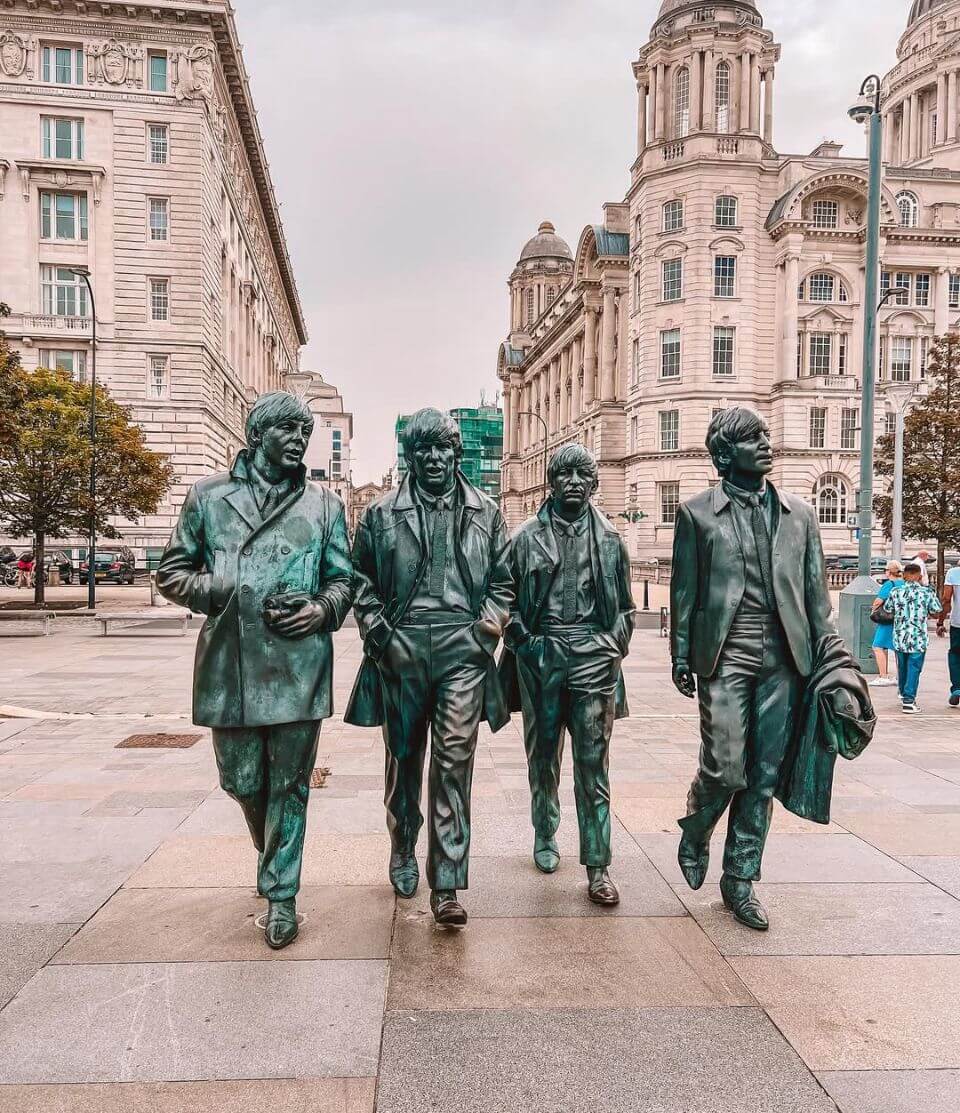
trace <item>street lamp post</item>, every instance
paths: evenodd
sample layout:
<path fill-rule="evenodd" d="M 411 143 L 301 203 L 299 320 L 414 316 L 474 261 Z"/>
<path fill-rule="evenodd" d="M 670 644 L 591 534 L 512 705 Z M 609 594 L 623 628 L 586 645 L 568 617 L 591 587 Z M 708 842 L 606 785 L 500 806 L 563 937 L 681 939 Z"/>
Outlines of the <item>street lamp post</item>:
<path fill-rule="evenodd" d="M 544 498 L 546 498 L 548 491 L 548 448 L 549 430 L 546 422 L 541 415 L 532 411 L 519 411 L 516 417 L 532 417 L 541 423 L 543 430 L 544 439 L 543 458 L 543 480 Z"/>
<path fill-rule="evenodd" d="M 869 176 L 866 245 L 864 309 L 864 340 L 862 372 L 861 443 L 861 467 L 859 521 L 860 530 L 858 576 L 840 595 L 840 630 L 853 655 L 865 672 L 872 674 L 877 672 L 872 650 L 873 629 L 868 617 L 878 590 L 876 582 L 870 577 L 873 521 L 874 426 L 876 381 L 875 362 L 878 312 L 879 254 L 881 212 L 882 152 L 881 79 L 872 74 L 861 84 L 859 101 L 850 109 L 850 117 L 859 124 L 869 123 Z"/>
<path fill-rule="evenodd" d="M 96 423 L 96 390 L 97 326 L 96 305 L 88 267 L 78 267 L 67 268 L 76 276 L 82 278 L 89 294 L 92 323 L 91 373 L 90 382 L 91 387 L 89 420 L 90 458 L 89 492 L 90 504 L 89 538 L 87 559 L 88 567 L 88 609 L 92 611 L 96 609 L 96 500 L 97 478 Z"/>

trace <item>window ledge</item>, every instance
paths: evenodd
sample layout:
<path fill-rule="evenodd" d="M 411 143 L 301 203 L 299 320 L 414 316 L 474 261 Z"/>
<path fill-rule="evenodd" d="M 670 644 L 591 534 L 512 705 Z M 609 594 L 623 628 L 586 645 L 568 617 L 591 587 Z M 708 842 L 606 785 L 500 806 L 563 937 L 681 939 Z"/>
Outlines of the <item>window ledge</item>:
<path fill-rule="evenodd" d="M 28 160 L 17 159 L 16 164 L 20 174 L 21 190 L 24 201 L 29 201 L 31 184 L 65 190 L 81 188 L 92 188 L 95 206 L 101 203 L 102 187 L 106 172 L 104 167 L 80 161 L 48 159 Z"/>

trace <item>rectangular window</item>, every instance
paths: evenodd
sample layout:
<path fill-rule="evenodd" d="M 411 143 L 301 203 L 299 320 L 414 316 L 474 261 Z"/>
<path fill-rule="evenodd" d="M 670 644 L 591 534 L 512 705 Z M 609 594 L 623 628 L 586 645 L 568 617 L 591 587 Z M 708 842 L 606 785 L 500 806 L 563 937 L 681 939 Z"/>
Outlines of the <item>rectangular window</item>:
<path fill-rule="evenodd" d="M 148 358 L 148 397 L 153 400 L 159 400 L 166 399 L 169 395 L 169 356 L 152 354 Z"/>
<path fill-rule="evenodd" d="M 630 451 L 633 455 L 638 451 L 639 433 L 639 420 L 637 416 L 631 417 L 630 432 Z"/>
<path fill-rule="evenodd" d="M 895 413 L 888 413 L 885 414 L 885 434 L 888 436 L 892 436 L 896 434 L 897 416 Z"/>
<path fill-rule="evenodd" d="M 815 200 L 812 206 L 812 222 L 815 229 L 834 229 L 838 227 L 839 217 L 839 206 L 836 201 L 822 200 Z"/>
<path fill-rule="evenodd" d="M 843 408 L 841 416 L 841 439 L 840 446 L 842 450 L 855 450 L 857 446 L 857 438 L 859 411 L 854 408 Z"/>
<path fill-rule="evenodd" d="M 904 272 L 897 272 L 895 285 L 905 291 L 896 295 L 891 299 L 890 303 L 900 306 L 906 306 L 910 304 L 910 300 L 912 288 L 912 275 Z"/>
<path fill-rule="evenodd" d="M 736 296 L 736 265 L 737 261 L 735 256 L 716 256 L 714 262 L 714 296 L 730 298 Z"/>
<path fill-rule="evenodd" d="M 918 307 L 929 307 L 930 303 L 931 287 L 931 275 L 928 273 L 920 273 L 915 276 L 914 284 L 915 298 L 915 305 Z"/>
<path fill-rule="evenodd" d="M 672 379 L 679 378 L 681 374 L 681 331 L 677 329 L 661 331 L 661 361 L 660 378 L 665 379 Z"/>
<path fill-rule="evenodd" d="M 164 242 L 168 240 L 169 230 L 169 201 L 165 198 L 149 198 L 149 221 L 150 241 L 155 242 Z"/>
<path fill-rule="evenodd" d="M 824 449 L 826 441 L 826 428 L 827 412 L 825 408 L 815 407 L 810 410 L 809 440 L 811 449 Z"/>
<path fill-rule="evenodd" d="M 42 312 L 47 315 L 82 317 L 89 317 L 88 292 L 84 281 L 67 268 L 44 265 L 40 267 L 41 275 L 41 296 Z"/>
<path fill-rule="evenodd" d="M 640 271 L 634 272 L 634 311 L 639 310 L 641 296 L 642 284 L 642 275 Z"/>
<path fill-rule="evenodd" d="M 714 328 L 713 347 L 713 377 L 731 377 L 734 373 L 734 362 L 736 329 L 732 327 L 724 327 L 718 326 Z"/>
<path fill-rule="evenodd" d="M 42 158 L 83 161 L 84 156 L 84 121 L 80 119 L 42 117 L 41 122 L 42 144 Z"/>
<path fill-rule="evenodd" d="M 890 377 L 893 382 L 909 382 L 912 377 L 913 347 L 913 339 L 909 337 L 891 337 Z"/>
<path fill-rule="evenodd" d="M 673 259 L 662 262 L 662 301 L 673 301 L 680 300 L 683 295 L 683 261 L 679 259 Z"/>
<path fill-rule="evenodd" d="M 839 339 L 838 364 L 838 374 L 842 376 L 847 375 L 847 353 L 848 339 L 846 334 L 840 334 Z"/>
<path fill-rule="evenodd" d="M 82 85 L 84 81 L 84 53 L 83 48 L 44 46 L 41 53 L 42 78 L 44 82 L 66 85 Z"/>
<path fill-rule="evenodd" d="M 833 274 L 825 272 L 817 272 L 809 278 L 809 300 L 816 302 L 830 302 L 834 301 L 835 281 Z"/>
<path fill-rule="evenodd" d="M 168 84 L 168 61 L 166 53 L 155 53 L 151 52 L 148 56 L 149 62 L 149 89 L 153 92 L 167 92 Z"/>
<path fill-rule="evenodd" d="M 82 384 L 86 382 L 86 351 L 56 350 L 47 350 L 39 352 L 39 362 L 38 366 L 61 371 L 68 373 L 78 382 Z"/>
<path fill-rule="evenodd" d="M 631 380 L 632 384 L 637 385 L 640 380 L 640 342 L 639 338 L 634 338 L 632 345 L 631 376 Z"/>
<path fill-rule="evenodd" d="M 813 376 L 822 375 L 826 376 L 832 374 L 832 333 L 810 333 L 809 374 Z"/>
<path fill-rule="evenodd" d="M 738 226 L 738 201 L 736 197 L 724 195 L 717 197 L 715 204 L 715 226 L 730 228 Z"/>
<path fill-rule="evenodd" d="M 51 240 L 84 241 L 88 239 L 88 203 L 86 194 L 56 193 L 43 191 L 40 195 L 41 217 L 41 238 Z"/>
<path fill-rule="evenodd" d="M 951 273 L 949 276 L 949 307 L 955 309 L 960 309 L 960 273 Z"/>
<path fill-rule="evenodd" d="M 926 378 L 928 357 L 931 342 L 929 337 L 923 335 L 919 340 L 919 374 L 921 379 Z"/>
<path fill-rule="evenodd" d="M 165 322 L 169 320 L 169 280 L 165 278 L 149 278 L 149 287 L 150 317 L 152 321 Z"/>
<path fill-rule="evenodd" d="M 674 481 L 659 483 L 657 487 L 660 518 L 659 524 L 663 526 L 671 526 L 675 525 L 680 502 L 679 482 Z"/>
<path fill-rule="evenodd" d="M 149 124 L 148 129 L 148 161 L 154 165 L 167 165 L 169 156 L 169 130 L 167 125 L 161 124 Z"/>
<path fill-rule="evenodd" d="M 662 226 L 664 232 L 678 231 L 684 227 L 684 203 L 680 200 L 667 201 L 663 206 L 663 219 Z"/>
<path fill-rule="evenodd" d="M 660 451 L 665 452 L 679 450 L 679 410 L 669 410 L 659 412 L 659 429 Z"/>
<path fill-rule="evenodd" d="M 879 356 L 878 361 L 878 378 L 882 381 L 885 377 L 886 365 L 887 347 L 886 338 L 881 336 L 878 343 Z"/>

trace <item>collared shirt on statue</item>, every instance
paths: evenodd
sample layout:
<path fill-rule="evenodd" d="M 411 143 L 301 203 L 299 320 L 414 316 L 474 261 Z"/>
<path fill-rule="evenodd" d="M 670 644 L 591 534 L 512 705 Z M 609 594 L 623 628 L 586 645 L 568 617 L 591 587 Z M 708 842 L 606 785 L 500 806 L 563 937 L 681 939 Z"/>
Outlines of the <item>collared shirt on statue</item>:
<path fill-rule="evenodd" d="M 773 586 L 772 540 L 774 524 L 773 501 L 769 485 L 765 484 L 759 493 L 744 490 L 725 480 L 722 488 L 730 499 L 730 510 L 744 556 L 745 568 L 744 595 L 740 610 L 751 613 L 775 613 L 777 609 Z"/>
<path fill-rule="evenodd" d="M 551 512 L 551 523 L 559 552 L 560 564 L 541 613 L 541 624 L 546 625 L 567 625 L 599 622 L 596 590 L 590 549 L 592 544 L 589 513 L 585 513 L 573 523 L 568 522 Z"/>
<path fill-rule="evenodd" d="M 443 612 L 471 613 L 469 592 L 461 574 L 456 555 L 456 525 L 461 504 L 459 490 L 456 486 L 442 497 L 432 496 L 414 483 L 414 499 L 422 509 L 424 540 L 429 556 L 426 570 L 409 608 L 408 617 L 415 621 L 417 612 Z"/>
<path fill-rule="evenodd" d="M 293 489 L 293 483 L 291 479 L 285 478 L 273 485 L 259 473 L 252 463 L 249 469 L 248 481 L 255 501 L 263 517 L 267 518 L 278 508 L 289 495 Z"/>

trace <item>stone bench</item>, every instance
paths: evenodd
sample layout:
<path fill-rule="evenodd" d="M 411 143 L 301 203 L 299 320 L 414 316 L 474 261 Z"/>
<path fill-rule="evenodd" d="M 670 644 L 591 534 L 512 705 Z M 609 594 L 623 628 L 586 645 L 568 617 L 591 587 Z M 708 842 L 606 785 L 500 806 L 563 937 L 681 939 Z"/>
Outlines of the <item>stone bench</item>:
<path fill-rule="evenodd" d="M 55 611 L 38 611 L 0 610 L 0 621 L 8 621 L 33 623 L 42 622 L 42 630 L 38 633 L 33 632 L 4 634 L 0 636 L 24 637 L 39 636 L 47 636 L 50 632 L 50 623 L 58 617 Z"/>
<path fill-rule="evenodd" d="M 146 623 L 179 626 L 181 636 L 186 636 L 187 628 L 192 619 L 192 613 L 186 610 L 176 609 L 171 613 L 167 610 L 161 609 L 156 613 L 144 613 L 98 612 L 95 617 L 101 625 L 101 635 L 106 637 L 111 623 Z M 141 631 L 125 634 L 125 636 L 154 636 Z"/>

